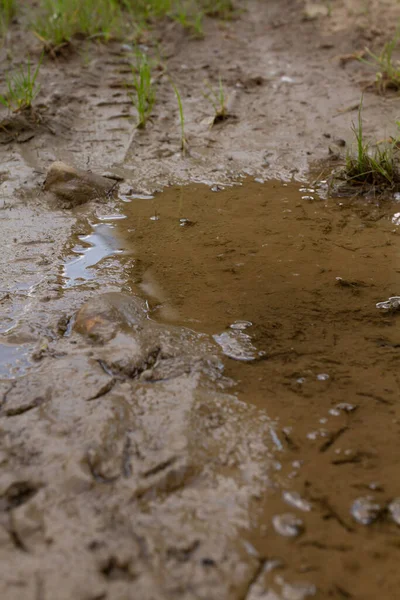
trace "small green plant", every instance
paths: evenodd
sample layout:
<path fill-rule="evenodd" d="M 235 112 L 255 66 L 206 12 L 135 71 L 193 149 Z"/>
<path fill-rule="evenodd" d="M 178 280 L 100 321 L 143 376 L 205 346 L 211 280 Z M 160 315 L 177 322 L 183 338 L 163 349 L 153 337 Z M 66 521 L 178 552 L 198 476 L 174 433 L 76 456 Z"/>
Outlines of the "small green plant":
<path fill-rule="evenodd" d="M 366 190 L 375 190 L 380 191 L 384 189 L 391 189 L 400 184 L 400 174 L 395 155 L 396 150 L 396 146 L 394 142 L 386 142 L 384 145 L 380 144 L 372 151 L 369 144 L 365 140 L 363 131 L 362 110 L 362 102 L 361 100 L 358 115 L 358 123 L 353 125 L 353 131 L 356 141 L 356 153 L 348 152 L 343 175 L 347 184 L 361 186 Z"/>
<path fill-rule="evenodd" d="M 375 54 L 368 49 L 366 49 L 369 59 L 360 58 L 360 60 L 372 66 L 377 69 L 376 78 L 376 86 L 380 92 L 384 92 L 388 89 L 400 90 L 400 61 L 395 59 L 393 55 L 395 50 L 398 45 L 400 38 L 400 30 L 398 29 L 392 39 L 387 42 L 379 54 Z"/>
<path fill-rule="evenodd" d="M 325 4 L 327 8 L 327 17 L 331 17 L 332 15 L 333 10 L 332 1 L 330 0 L 325 0 Z"/>
<path fill-rule="evenodd" d="M 145 127 L 153 108 L 155 101 L 155 93 L 151 76 L 151 68 L 147 56 L 141 52 L 139 50 L 136 55 L 136 65 L 131 65 L 134 93 L 129 93 L 129 96 L 138 113 L 138 122 L 137 127 L 141 129 Z"/>
<path fill-rule="evenodd" d="M 0 103 L 11 111 L 17 112 L 30 108 L 40 89 L 40 85 L 36 82 L 43 58 L 42 55 L 34 71 L 29 58 L 25 69 L 21 64 L 18 71 L 11 75 L 6 75 L 7 91 L 4 95 L 0 95 Z"/>
<path fill-rule="evenodd" d="M 175 84 L 171 81 L 172 86 L 177 99 L 179 111 L 180 124 L 181 132 L 181 150 L 184 155 L 187 151 L 188 145 L 187 140 L 185 134 L 185 123 L 184 116 L 183 107 L 180 94 Z"/>
<path fill-rule="evenodd" d="M 156 18 L 161 18 L 167 15 L 170 11 L 174 3 L 174 0 L 120 0 L 121 4 L 127 11 L 131 15 L 138 19 L 149 21 Z"/>
<path fill-rule="evenodd" d="M 202 0 L 201 7 L 205 15 L 216 18 L 227 19 L 231 18 L 234 13 L 235 9 L 232 0 Z"/>
<path fill-rule="evenodd" d="M 16 0 L 0 0 L 0 29 L 3 33 L 6 30 L 16 13 Z"/>
<path fill-rule="evenodd" d="M 219 78 L 218 88 L 216 90 L 212 88 L 211 84 L 207 82 L 205 84 L 209 91 L 208 93 L 204 93 L 205 98 L 209 100 L 213 107 L 214 111 L 214 115 L 213 124 L 217 123 L 224 120 L 228 118 L 229 114 L 226 102 L 227 100 L 221 78 L 220 76 Z"/>
<path fill-rule="evenodd" d="M 73 36 L 80 34 L 89 37 L 98 37 L 107 40 L 115 33 L 119 32 L 122 25 L 122 8 L 119 0 L 41 0 L 39 7 L 40 17 L 35 19 L 32 26 L 35 33 L 44 43 L 47 49 L 57 48 L 69 42 Z"/>
<path fill-rule="evenodd" d="M 184 28 L 192 32 L 195 37 L 203 37 L 203 20 L 204 16 L 203 12 L 196 3 L 190 1 L 180 0 L 174 4 L 173 8 L 170 14 L 171 18 L 180 24 Z"/>

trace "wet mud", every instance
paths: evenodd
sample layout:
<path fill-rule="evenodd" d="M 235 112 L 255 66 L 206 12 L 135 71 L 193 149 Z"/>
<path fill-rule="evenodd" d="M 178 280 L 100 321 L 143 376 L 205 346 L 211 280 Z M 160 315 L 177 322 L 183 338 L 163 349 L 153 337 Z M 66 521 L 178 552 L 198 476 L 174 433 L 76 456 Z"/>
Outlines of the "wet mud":
<path fill-rule="evenodd" d="M 40 591 L 47 598 L 176 598 L 245 597 L 262 561 L 251 542 L 247 540 L 264 491 L 274 473 L 274 451 L 269 446 L 271 423 L 267 416 L 229 394 L 230 383 L 224 380 L 221 362 L 206 339 L 185 329 L 162 326 L 148 319 L 144 302 L 119 292 L 96 296 L 79 310 L 69 335 L 58 343 L 58 357 L 47 356 L 24 377 L 2 383 L 0 413 L 2 435 L 0 490 L 1 532 L 1 595 L 5 598 L 37 598 Z"/>
<path fill-rule="evenodd" d="M 224 374 L 233 380 L 235 397 L 264 411 L 276 424 L 272 440 L 280 465 L 277 490 L 266 498 L 261 528 L 254 532 L 254 544 L 261 556 L 277 558 L 290 576 L 315 585 L 322 597 L 374 598 L 380 592 L 389 597 L 398 581 L 393 567 L 397 560 L 398 526 L 387 507 L 400 493 L 397 474 L 399 457 L 398 440 L 400 423 L 397 404 L 399 359 L 396 310 L 377 308 L 378 303 L 394 295 L 400 286 L 397 258 L 399 246 L 398 205 L 387 201 L 374 203 L 360 199 L 326 199 L 324 183 L 316 187 L 247 181 L 216 192 L 202 185 L 168 189 L 150 199 L 133 199 L 122 206 L 111 231 L 119 251 L 127 289 L 140 289 L 148 300 L 151 318 L 207 334 L 224 363 Z M 277 578 L 267 570 L 266 589 Z"/>
<path fill-rule="evenodd" d="M 399 6 L 386 0 L 310 3 L 287 1 L 248 2 L 232 21 L 205 20 L 205 40 L 191 39 L 177 24 L 163 23 L 144 38 L 150 55 L 164 65 L 155 78 L 156 108 L 145 131 L 135 129 L 136 115 L 125 86 L 134 48 L 123 41 L 104 44 L 76 40 L 67 56 L 43 59 L 36 112 L 14 116 L 2 112 L 0 195 L 1 257 L 0 280 L 0 597 L 5 600 L 294 600 L 317 599 L 394 600 L 399 592 L 399 409 L 398 268 L 400 209 L 395 201 L 326 198 L 325 183 L 305 183 L 340 161 L 352 143 L 351 127 L 363 92 L 364 133 L 372 140 L 388 138 L 398 117 L 396 96 L 374 93 L 374 71 L 354 58 L 366 45 L 378 50 L 394 30 Z M 30 56 L 39 60 L 42 45 L 15 20 L 1 49 L 2 76 Z M 204 98 L 204 89 L 222 79 L 231 117 L 210 127 L 214 111 Z M 171 78 L 181 93 L 189 151 L 182 155 L 177 104 Z M 51 182 L 51 165 L 61 162 L 79 176 Z"/>

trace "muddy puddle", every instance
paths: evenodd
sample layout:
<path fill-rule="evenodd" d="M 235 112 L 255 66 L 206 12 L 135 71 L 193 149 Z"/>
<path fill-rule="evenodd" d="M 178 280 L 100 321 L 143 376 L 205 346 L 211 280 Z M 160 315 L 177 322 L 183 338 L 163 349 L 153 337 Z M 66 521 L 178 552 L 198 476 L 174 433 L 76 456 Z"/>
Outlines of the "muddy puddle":
<path fill-rule="evenodd" d="M 268 559 L 268 577 L 283 589 L 285 584 L 279 573 L 280 562 L 271 559 L 284 557 L 292 579 L 307 580 L 332 598 L 389 598 L 399 579 L 395 571 L 400 549 L 399 530 L 390 504 L 400 493 L 400 481 L 398 477 L 400 418 L 398 397 L 400 356 L 399 316 L 392 310 L 377 309 L 376 304 L 400 293 L 399 205 L 391 202 L 375 202 L 356 199 L 324 199 L 324 185 L 318 189 L 304 185 L 248 182 L 224 189 L 196 185 L 169 189 L 151 198 L 125 197 L 119 213 L 101 221 L 84 241 L 90 249 L 75 248 L 80 257 L 66 265 L 64 274 L 67 288 L 94 277 L 97 270 L 104 269 L 104 256 L 118 258 L 125 288 L 146 297 L 154 320 L 181 325 L 208 335 L 225 360 L 225 374 L 234 380 L 237 398 L 261 408 L 279 424 L 274 433 L 274 443 L 280 459 L 279 488 L 266 504 L 262 528 L 254 533 L 254 547 Z M 316 590 L 300 587 L 296 598 L 311 596 Z"/>

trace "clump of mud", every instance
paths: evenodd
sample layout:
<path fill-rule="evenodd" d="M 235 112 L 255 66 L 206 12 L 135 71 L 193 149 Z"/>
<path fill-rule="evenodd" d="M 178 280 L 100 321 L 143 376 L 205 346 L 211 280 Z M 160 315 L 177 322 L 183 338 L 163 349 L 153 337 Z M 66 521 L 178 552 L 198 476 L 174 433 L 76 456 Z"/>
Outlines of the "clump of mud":
<path fill-rule="evenodd" d="M 0 407 L 1 445 L 0 516 L 3 526 L 0 538 L 0 597 L 25 600 L 37 596 L 37 589 L 45 589 L 47 597 L 65 600 L 107 597 L 111 600 L 138 597 L 148 600 L 174 598 L 244 599 L 264 563 L 251 544 L 244 544 L 245 531 L 250 531 L 254 515 L 261 510 L 262 491 L 268 484 L 274 457 L 268 446 L 270 422 L 266 415 L 223 391 L 220 362 L 200 336 L 183 328 L 159 325 L 148 319 L 142 302 L 129 295 L 111 293 L 94 297 L 79 310 L 71 334 L 60 343 L 58 357 L 44 357 L 39 368 L 12 383 L 3 392 Z"/>

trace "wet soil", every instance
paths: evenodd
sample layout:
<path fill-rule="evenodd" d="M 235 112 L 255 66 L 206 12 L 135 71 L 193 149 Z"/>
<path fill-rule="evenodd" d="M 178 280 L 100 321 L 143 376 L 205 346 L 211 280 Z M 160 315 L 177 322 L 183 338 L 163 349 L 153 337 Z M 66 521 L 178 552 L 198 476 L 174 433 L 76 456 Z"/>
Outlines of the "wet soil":
<path fill-rule="evenodd" d="M 396 294 L 400 284 L 396 262 L 399 249 L 398 204 L 389 202 L 373 203 L 360 199 L 324 199 L 324 185 L 318 189 L 300 185 L 246 181 L 224 190 L 214 191 L 204 185 L 171 188 L 148 199 L 135 198 L 122 206 L 111 230 L 125 276 L 125 289 L 141 289 L 150 304 L 152 318 L 209 334 L 225 356 L 225 374 L 235 382 L 234 393 L 241 400 L 265 411 L 276 424 L 274 438 L 280 466 L 276 496 L 268 495 L 262 520 L 264 529 L 254 532 L 254 543 L 262 556 L 283 559 L 288 576 L 313 582 L 321 592 L 321 597 L 389 597 L 399 581 L 392 568 L 398 557 L 398 527 L 387 512 L 388 503 L 400 494 L 397 472 L 400 457 L 398 445 L 400 423 L 397 399 L 399 382 L 398 319 L 396 312 L 378 310 L 375 304 Z M 293 512 L 303 520 L 304 533 L 296 539 L 285 539 L 273 529 L 273 516 Z M 367 526 L 355 520 L 353 503 L 366 496 L 379 505 L 379 517 Z M 304 512 L 287 503 L 287 496 L 294 493 L 310 504 Z M 107 260 L 97 268 L 107 270 Z"/>
<path fill-rule="evenodd" d="M 129 39 L 104 45 L 76 41 L 66 56 L 44 60 L 40 73 L 41 88 L 34 114 L 6 120 L 0 136 L 0 218 L 2 241 L 0 288 L 0 596 L 6 600 L 193 599 L 302 600 L 306 598 L 394 599 L 398 594 L 399 450 L 397 311 L 379 310 L 375 304 L 399 294 L 397 259 L 399 208 L 392 200 L 325 199 L 325 186 L 308 184 L 352 143 L 351 127 L 362 92 L 374 79 L 374 71 L 353 57 L 367 45 L 378 50 L 394 30 L 399 14 L 398 4 L 390 1 L 318 3 L 318 11 L 306 2 L 249 2 L 232 22 L 206 20 L 204 40 L 192 39 L 175 24 L 165 23 L 141 40 L 161 65 L 155 77 L 158 104 L 145 132 L 135 130 L 135 112 L 125 89 L 132 49 Z M 42 187 L 49 167 L 56 159 L 96 173 L 122 177 L 118 197 L 67 210 L 44 195 Z M 399 98 L 390 94 L 379 96 L 369 86 L 364 96 L 364 129 L 372 141 L 393 134 Z M 23 19 L 13 24 L 0 51 L 1 77 L 29 55 L 40 57 L 39 40 L 25 32 Z M 205 80 L 217 85 L 221 76 L 229 101 L 230 118 L 209 129 L 213 110 L 204 98 Z M 179 118 L 170 76 L 181 92 L 190 153 L 180 153 Z"/>

